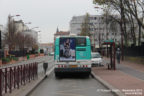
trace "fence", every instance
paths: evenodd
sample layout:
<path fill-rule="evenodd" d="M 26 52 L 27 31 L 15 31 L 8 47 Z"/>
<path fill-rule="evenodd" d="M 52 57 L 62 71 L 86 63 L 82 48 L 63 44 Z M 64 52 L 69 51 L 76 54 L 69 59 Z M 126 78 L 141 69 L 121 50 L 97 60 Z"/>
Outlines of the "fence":
<path fill-rule="evenodd" d="M 136 46 L 126 47 L 124 49 L 124 55 L 127 56 L 135 56 L 133 57 L 138 56 L 144 56 L 144 45 L 140 46 Z"/>
<path fill-rule="evenodd" d="M 18 90 L 21 85 L 25 85 L 26 83 L 31 81 L 32 80 L 36 79 L 38 75 L 37 71 L 38 69 L 38 63 L 30 63 L 32 64 L 27 64 L 15 66 L 11 67 L 5 68 L 0 69 L 0 96 L 1 96 L 5 93 L 9 92 L 11 93 L 13 89 L 16 89 L 17 88 Z"/>

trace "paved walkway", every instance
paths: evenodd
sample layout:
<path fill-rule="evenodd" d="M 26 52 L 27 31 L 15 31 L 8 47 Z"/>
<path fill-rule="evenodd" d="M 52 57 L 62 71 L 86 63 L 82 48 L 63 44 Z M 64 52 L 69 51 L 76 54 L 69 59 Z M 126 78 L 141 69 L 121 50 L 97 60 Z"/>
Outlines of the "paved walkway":
<path fill-rule="evenodd" d="M 130 62 L 123 61 L 125 62 L 121 62 L 121 64 L 117 64 L 116 67 L 118 69 L 114 70 L 108 70 L 106 66 L 102 67 L 97 67 L 93 68 L 93 72 L 98 76 L 109 84 L 113 86 L 114 88 L 118 89 L 122 92 L 127 96 L 144 96 L 144 70 L 142 70 L 144 67 L 144 65 L 138 64 L 133 64 L 135 63 L 130 64 Z M 109 59 L 105 58 L 104 57 L 104 61 L 106 61 Z M 139 65 L 141 67 L 138 67 Z M 136 65 L 137 67 L 135 67 Z"/>

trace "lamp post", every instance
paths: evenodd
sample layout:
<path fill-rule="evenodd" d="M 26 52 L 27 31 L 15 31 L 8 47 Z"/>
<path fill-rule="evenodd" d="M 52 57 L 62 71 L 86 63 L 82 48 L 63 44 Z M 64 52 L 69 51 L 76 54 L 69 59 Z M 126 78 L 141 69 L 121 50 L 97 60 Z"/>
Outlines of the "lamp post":
<path fill-rule="evenodd" d="M 93 34 L 93 38 L 91 38 L 92 46 L 93 46 L 92 51 L 96 52 L 95 51 L 95 24 L 93 23 L 90 25 L 93 26 L 89 28 L 92 28 L 93 31 L 92 36 Z"/>
<path fill-rule="evenodd" d="M 121 26 L 121 50 L 122 56 L 122 60 L 124 60 L 124 54 L 123 41 L 123 37 L 124 35 L 123 30 L 124 32 L 122 25 L 123 27 L 123 21 L 124 23 L 123 19 L 124 21 L 124 13 L 123 4 L 122 0 L 120 0 L 120 6 L 121 10 L 120 8 L 121 12 L 120 15 L 121 13 L 121 15 L 120 28 Z"/>
<path fill-rule="evenodd" d="M 31 24 L 31 22 L 26 22 L 28 23 L 23 23 L 26 24 Z"/>
<path fill-rule="evenodd" d="M 106 24 L 105 26 L 106 32 L 106 40 L 108 40 L 108 32 L 107 23 L 108 23 L 107 19 L 107 15 L 108 11 L 106 11 L 106 19 L 105 17 L 106 21 L 105 25 Z M 106 9 L 98 7 L 99 6 L 97 6 L 93 8 L 99 9 L 106 10 Z M 100 31 L 99 29 L 99 40 L 101 39 L 100 35 L 101 37 Z M 108 44 L 107 47 L 107 53 L 106 51 L 107 54 L 107 58 L 108 56 Z M 99 42 L 99 47 L 100 45 L 100 40 Z M 100 21 L 99 22 L 100 24 Z"/>
<path fill-rule="evenodd" d="M 1 29 L 0 31 L 0 49 L 2 49 L 2 42 L 1 33 Z"/>
<path fill-rule="evenodd" d="M 37 33 L 39 33 L 42 31 L 37 31 Z M 40 36 L 39 34 L 37 35 Z M 39 37 L 38 38 L 39 40 Z M 40 37 L 40 39 L 41 39 L 41 38 Z"/>
<path fill-rule="evenodd" d="M 18 13 L 17 15 L 9 16 L 11 17 L 15 17 L 20 16 Z"/>
<path fill-rule="evenodd" d="M 38 28 L 40 27 L 32 27 L 34 28 L 30 28 L 29 31 L 33 31 L 31 30 Z M 34 42 L 32 40 L 32 50 L 34 46 Z M 34 31 L 37 32 L 41 32 L 39 31 Z"/>
<path fill-rule="evenodd" d="M 9 46 L 9 50 L 12 50 L 13 47 L 15 42 L 13 42 L 14 40 L 13 41 L 14 37 L 14 32 L 15 34 L 14 25 L 14 19 L 11 18 L 21 16 L 19 15 L 11 15 L 13 16 L 9 15 L 8 18 L 8 26 L 9 40 L 10 40 L 9 43 L 10 43 Z"/>
<path fill-rule="evenodd" d="M 31 24 L 31 22 L 26 22 L 28 23 L 23 23 L 23 60 L 25 60 L 25 55 L 24 57 L 25 49 L 25 32 L 24 34 L 25 31 L 24 26 L 27 24 Z"/>
<path fill-rule="evenodd" d="M 38 27 L 34 27 L 28 30 L 32 30 L 38 28 L 40 27 Z"/>
<path fill-rule="evenodd" d="M 98 29 L 98 33 L 100 34 L 98 35 L 98 40 L 99 42 L 98 43 L 99 43 L 99 49 L 101 45 L 101 32 L 100 32 L 101 28 L 100 28 L 100 24 L 102 24 L 102 23 L 100 23 L 101 22 L 100 19 L 98 20 L 98 28 L 97 29 Z M 97 6 L 96 7 L 93 7 L 97 9 L 104 9 Z M 99 18 L 100 18 L 100 17 Z"/>

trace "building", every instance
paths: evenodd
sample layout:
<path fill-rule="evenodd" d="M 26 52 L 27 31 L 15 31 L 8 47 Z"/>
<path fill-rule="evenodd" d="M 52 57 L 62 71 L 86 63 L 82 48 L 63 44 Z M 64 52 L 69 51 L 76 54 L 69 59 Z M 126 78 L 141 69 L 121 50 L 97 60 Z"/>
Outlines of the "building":
<path fill-rule="evenodd" d="M 59 31 L 58 27 L 57 30 L 55 34 L 54 35 L 54 42 L 57 36 L 66 36 L 70 35 L 70 32 L 68 31 Z"/>
<path fill-rule="evenodd" d="M 37 43 L 38 41 L 38 32 L 34 30 L 29 29 L 29 27 L 21 20 L 17 21 L 14 21 L 15 24 L 17 29 L 16 32 L 16 33 L 21 32 L 22 32 L 24 36 L 29 35 L 36 40 Z"/>
<path fill-rule="evenodd" d="M 4 29 L 3 25 L 0 25 L 1 36 L 2 40 L 4 36 Z"/>
<path fill-rule="evenodd" d="M 24 30 L 23 33 L 25 36 L 28 35 L 35 39 L 38 44 L 38 31 L 32 30 Z"/>
<path fill-rule="evenodd" d="M 112 31 L 110 27 L 110 24 L 107 24 L 103 21 L 107 19 L 108 18 L 101 16 L 103 15 L 90 15 L 89 18 L 90 31 L 91 35 L 90 40 L 91 38 L 91 44 L 94 49 L 97 48 L 99 48 L 104 40 L 111 39 L 112 39 L 116 42 L 120 42 L 120 38 L 121 40 L 120 35 L 121 33 L 120 28 L 118 24 L 115 25 L 116 29 L 115 27 L 115 31 Z M 70 22 L 70 33 L 79 35 L 81 31 L 81 26 L 84 21 L 85 17 L 85 15 L 81 16 L 74 16 Z"/>
<path fill-rule="evenodd" d="M 16 33 L 21 32 L 25 31 L 23 30 L 28 30 L 29 29 L 28 26 L 26 26 L 22 20 L 18 20 L 20 21 L 14 21 L 14 23 L 16 27 L 17 28 Z"/>
<path fill-rule="evenodd" d="M 3 49 L 4 43 L 3 42 L 4 36 L 5 32 L 4 34 L 4 29 L 3 25 L 0 25 L 1 37 L 1 45 Z"/>
<path fill-rule="evenodd" d="M 52 43 L 42 43 L 40 44 L 39 45 L 39 49 L 43 49 L 45 53 L 45 51 L 49 51 L 47 52 L 50 53 L 54 51 L 54 44 Z"/>

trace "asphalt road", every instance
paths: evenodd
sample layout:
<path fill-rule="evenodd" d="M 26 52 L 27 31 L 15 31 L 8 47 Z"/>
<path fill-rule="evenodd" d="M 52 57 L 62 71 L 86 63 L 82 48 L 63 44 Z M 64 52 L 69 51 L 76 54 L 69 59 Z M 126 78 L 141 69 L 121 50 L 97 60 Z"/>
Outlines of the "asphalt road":
<path fill-rule="evenodd" d="M 95 79 L 90 76 L 89 78 L 79 77 L 69 77 L 59 78 L 55 78 L 53 71 L 52 74 L 41 83 L 29 96 L 115 96 L 110 92 L 103 92 L 106 91 L 110 91 L 107 89 L 97 81 Z"/>

